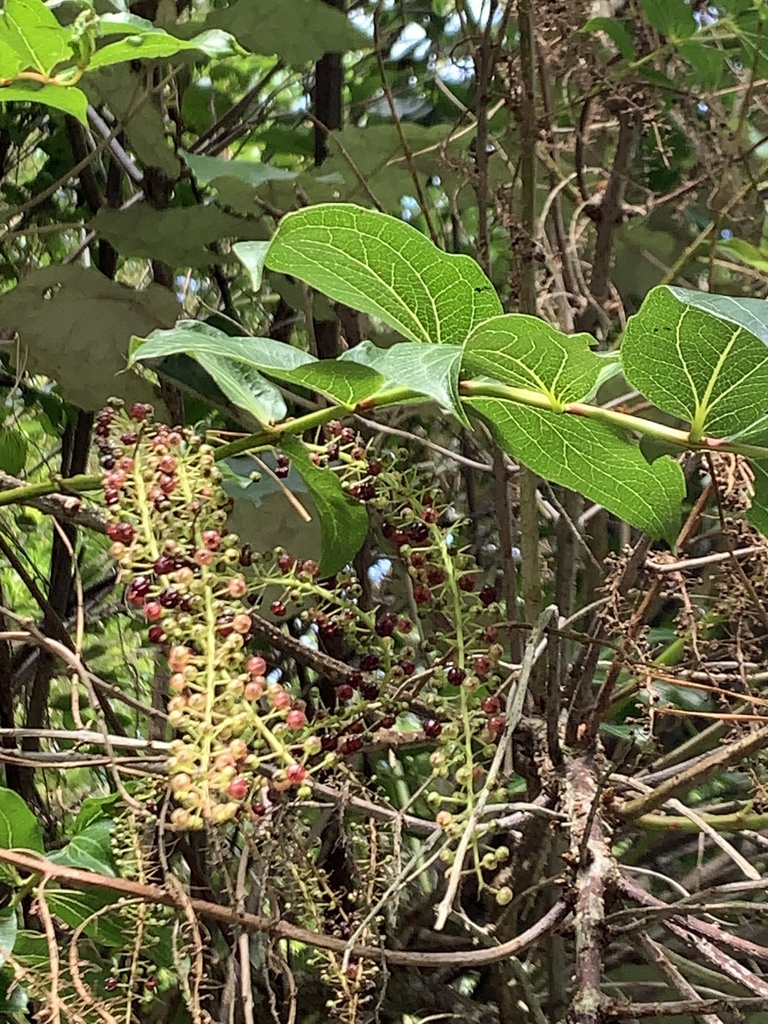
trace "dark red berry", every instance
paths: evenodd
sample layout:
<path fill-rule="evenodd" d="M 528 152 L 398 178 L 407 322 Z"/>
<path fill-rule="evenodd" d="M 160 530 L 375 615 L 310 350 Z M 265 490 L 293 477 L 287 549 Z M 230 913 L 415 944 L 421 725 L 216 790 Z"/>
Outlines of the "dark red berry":
<path fill-rule="evenodd" d="M 486 678 L 491 673 L 492 665 L 489 657 L 485 655 L 479 655 L 474 660 L 474 671 L 477 676 L 482 679 Z"/>
<path fill-rule="evenodd" d="M 297 560 L 292 556 L 286 553 L 283 553 L 277 557 L 277 566 L 280 572 L 286 573 L 290 572 Z"/>
<path fill-rule="evenodd" d="M 153 571 L 158 575 L 167 575 L 175 571 L 178 566 L 175 559 L 167 555 L 160 555 L 155 561 L 153 565 Z"/>
<path fill-rule="evenodd" d="M 368 682 L 362 685 L 360 692 L 365 699 L 372 701 L 377 699 L 380 692 L 379 687 L 376 683 Z"/>
<path fill-rule="evenodd" d="M 408 532 L 408 536 L 411 543 L 418 544 L 423 544 L 429 539 L 429 529 L 425 522 L 416 522 L 409 527 Z"/>
<path fill-rule="evenodd" d="M 461 590 L 465 592 L 472 592 L 475 587 L 475 578 L 470 574 L 465 574 L 458 578 L 458 585 Z"/>
<path fill-rule="evenodd" d="M 159 485 L 163 494 L 168 495 L 174 492 L 177 486 L 177 481 L 175 477 L 164 475 L 161 478 Z"/>
<path fill-rule="evenodd" d="M 177 466 L 177 461 L 175 457 L 171 455 L 163 455 L 158 462 L 157 469 L 162 473 L 170 476 L 175 473 Z"/>
<path fill-rule="evenodd" d="M 380 660 L 376 654 L 368 654 L 363 657 L 360 662 L 360 669 L 364 672 L 371 672 L 379 668 Z"/>
<path fill-rule="evenodd" d="M 489 719 L 487 724 L 490 733 L 496 738 L 503 730 L 506 724 L 506 715 L 500 714 Z"/>
<path fill-rule="evenodd" d="M 363 745 L 363 741 L 361 737 L 357 736 L 350 736 L 341 742 L 339 749 L 342 754 L 346 756 L 350 756 L 359 751 Z"/>
<path fill-rule="evenodd" d="M 355 689 L 359 689 L 364 683 L 363 673 L 358 670 L 352 670 L 347 673 L 346 682 Z"/>
<path fill-rule="evenodd" d="M 496 715 L 500 709 L 500 700 L 495 694 L 484 698 L 481 702 L 481 708 L 484 713 L 490 716 Z"/>
<path fill-rule="evenodd" d="M 165 608 L 171 609 L 180 605 L 181 599 L 178 591 L 173 588 L 169 587 L 161 592 L 158 596 L 158 602 Z"/>
<path fill-rule="evenodd" d="M 496 587 L 489 585 L 484 585 L 479 594 L 479 598 L 482 604 L 487 607 L 496 601 L 498 597 L 498 593 Z"/>
<path fill-rule="evenodd" d="M 104 493 L 105 502 L 107 506 L 113 506 L 119 504 L 120 500 L 120 492 L 115 489 L 107 489 Z"/>
<path fill-rule="evenodd" d="M 413 592 L 414 600 L 417 605 L 426 605 L 430 603 L 432 598 L 431 592 L 428 587 L 420 584 L 413 587 Z"/>
<path fill-rule="evenodd" d="M 382 534 L 385 539 L 392 539 L 396 531 L 396 527 L 392 523 L 388 522 L 383 522 L 381 529 Z"/>
<path fill-rule="evenodd" d="M 339 456 L 339 445 L 335 443 L 333 444 L 329 444 L 326 449 L 327 458 L 331 461 L 337 460 Z"/>
<path fill-rule="evenodd" d="M 354 692 L 353 688 L 348 684 L 341 684 L 335 688 L 335 693 L 338 700 L 342 702 L 346 702 L 352 699 Z"/>
<path fill-rule="evenodd" d="M 457 686 L 461 684 L 467 676 L 465 670 L 457 666 L 455 666 L 447 671 L 447 678 L 450 683 Z"/>
<path fill-rule="evenodd" d="M 354 441 L 357 433 L 350 427 L 343 427 L 339 435 L 342 444 L 348 444 Z"/>
<path fill-rule="evenodd" d="M 436 524 L 440 518 L 440 514 L 437 509 L 431 508 L 426 508 L 423 512 L 421 517 L 424 523 L 432 525 Z"/>
<path fill-rule="evenodd" d="M 378 459 L 373 459 L 368 462 L 367 471 L 370 476 L 373 477 L 380 475 L 383 470 L 383 464 Z"/>
<path fill-rule="evenodd" d="M 156 644 L 162 644 L 166 638 L 165 634 L 161 626 L 156 624 L 149 628 L 147 635 L 150 642 Z"/>
<path fill-rule="evenodd" d="M 132 405 L 129 412 L 130 418 L 137 422 L 141 422 L 147 419 L 153 412 L 153 408 L 151 405 L 137 402 Z"/>
<path fill-rule="evenodd" d="M 397 622 L 397 618 L 394 614 L 388 613 L 379 619 L 375 626 L 375 633 L 380 637 L 391 637 L 396 627 Z"/>
<path fill-rule="evenodd" d="M 430 586 L 437 586 L 443 583 L 446 578 L 446 571 L 440 567 L 432 566 L 427 570 L 427 581 Z"/>
<path fill-rule="evenodd" d="M 105 988 L 107 992 L 112 992 L 116 990 L 118 986 L 118 982 L 117 978 L 113 977 L 109 977 L 105 983 Z"/>
<path fill-rule="evenodd" d="M 155 976 L 151 976 L 144 980 L 144 989 L 151 992 L 155 990 L 157 986 L 157 979 Z"/>
<path fill-rule="evenodd" d="M 133 431 L 129 431 L 123 434 L 122 433 L 120 440 L 125 445 L 133 445 L 139 442 L 139 434 Z"/>
<path fill-rule="evenodd" d="M 116 542 L 120 542 L 124 544 L 130 544 L 133 540 L 135 533 L 134 527 L 130 523 L 124 522 L 110 524 L 107 529 L 107 535 L 109 539 Z"/>
<path fill-rule="evenodd" d="M 386 729 L 390 729 L 394 726 L 396 721 L 396 717 L 390 714 L 390 715 L 383 716 L 379 723 L 380 728 Z"/>
<path fill-rule="evenodd" d="M 270 607 L 271 613 L 277 617 L 284 617 L 287 610 L 285 604 L 281 602 L 276 600 L 271 603 Z"/>
<path fill-rule="evenodd" d="M 239 564 L 243 567 L 250 567 L 253 562 L 253 556 L 251 546 L 246 544 L 241 550 L 239 558 Z"/>
<path fill-rule="evenodd" d="M 427 738 L 435 739 L 439 737 L 442 731 L 442 727 L 441 723 L 433 719 L 424 721 L 423 728 L 424 733 Z"/>
<path fill-rule="evenodd" d="M 412 662 L 407 660 L 403 660 L 398 662 L 398 664 L 404 677 L 408 677 L 412 675 L 415 671 L 416 665 Z"/>
<path fill-rule="evenodd" d="M 364 722 L 360 718 L 350 724 L 348 727 L 349 734 L 358 735 L 362 734 L 365 730 L 365 726 Z"/>
<path fill-rule="evenodd" d="M 321 750 L 324 752 L 337 750 L 338 745 L 338 737 L 330 734 L 331 733 L 325 733 L 320 736 L 321 746 Z"/>

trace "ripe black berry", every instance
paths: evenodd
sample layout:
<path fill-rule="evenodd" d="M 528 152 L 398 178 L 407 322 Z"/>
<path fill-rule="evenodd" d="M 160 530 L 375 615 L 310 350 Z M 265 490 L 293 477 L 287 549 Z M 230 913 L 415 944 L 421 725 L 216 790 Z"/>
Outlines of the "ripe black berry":
<path fill-rule="evenodd" d="M 479 594 L 479 598 L 482 604 L 487 607 L 498 599 L 498 593 L 496 587 L 489 585 L 484 585 Z"/>
<path fill-rule="evenodd" d="M 457 666 L 455 666 L 448 670 L 447 677 L 448 681 L 452 684 L 458 686 L 463 682 L 466 676 L 465 670 Z"/>
<path fill-rule="evenodd" d="M 442 731 L 442 725 L 437 720 L 429 719 L 424 722 L 423 726 L 423 730 L 426 737 L 434 739 L 438 738 Z"/>

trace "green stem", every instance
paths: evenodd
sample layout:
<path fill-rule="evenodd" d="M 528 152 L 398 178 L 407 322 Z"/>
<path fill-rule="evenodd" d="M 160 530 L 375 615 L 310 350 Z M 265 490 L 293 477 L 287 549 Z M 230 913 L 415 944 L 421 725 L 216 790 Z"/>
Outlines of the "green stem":
<path fill-rule="evenodd" d="M 84 474 L 68 478 L 53 478 L 43 482 L 25 484 L 19 487 L 0 492 L 0 506 L 26 502 L 33 499 L 63 492 L 81 492 L 101 489 L 103 485 L 103 479 L 101 475 L 89 475 Z"/>
<path fill-rule="evenodd" d="M 729 814 L 716 814 L 697 812 L 697 818 L 718 832 L 735 832 L 744 830 L 758 832 L 768 828 L 768 814 L 751 812 L 743 810 Z M 648 831 L 697 833 L 701 831 L 699 821 L 682 816 L 646 814 L 635 819 L 633 825 Z"/>

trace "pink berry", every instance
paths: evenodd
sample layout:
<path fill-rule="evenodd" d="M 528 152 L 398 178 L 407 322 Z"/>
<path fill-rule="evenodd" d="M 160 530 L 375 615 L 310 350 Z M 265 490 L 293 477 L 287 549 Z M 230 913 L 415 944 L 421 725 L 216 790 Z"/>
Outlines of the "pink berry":
<path fill-rule="evenodd" d="M 234 800 L 243 800 L 246 796 L 249 789 L 249 785 L 247 779 L 241 776 L 236 776 L 230 783 L 227 791 L 229 796 Z"/>
<path fill-rule="evenodd" d="M 307 772 L 305 767 L 300 764 L 291 764 L 286 769 L 286 777 L 291 785 L 300 785 L 305 780 Z"/>
<path fill-rule="evenodd" d="M 296 709 L 292 709 L 286 717 L 286 722 L 289 728 L 294 731 L 299 730 L 305 726 L 307 722 L 306 716 L 303 711 Z"/>
<path fill-rule="evenodd" d="M 246 665 L 247 671 L 254 676 L 265 676 L 267 669 L 267 665 L 264 657 L 253 655 L 249 657 Z"/>
<path fill-rule="evenodd" d="M 145 616 L 148 621 L 157 621 L 163 616 L 163 606 L 157 601 L 149 601 L 144 606 L 144 612 Z"/>

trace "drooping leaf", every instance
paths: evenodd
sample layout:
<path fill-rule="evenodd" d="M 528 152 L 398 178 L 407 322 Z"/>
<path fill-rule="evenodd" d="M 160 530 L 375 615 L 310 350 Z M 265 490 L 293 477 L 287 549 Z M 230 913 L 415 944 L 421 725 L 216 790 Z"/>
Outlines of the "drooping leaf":
<path fill-rule="evenodd" d="M 268 425 L 283 419 L 288 411 L 280 392 L 249 364 L 236 361 L 219 356 L 198 352 L 193 355 L 199 363 L 230 401 L 250 414 L 259 424 Z"/>
<path fill-rule="evenodd" d="M 126 12 L 103 14 L 99 20 L 100 34 L 106 37 L 122 34 L 125 38 L 102 47 L 92 57 L 88 65 L 89 69 L 96 69 L 129 60 L 166 58 L 185 51 L 199 51 L 210 57 L 224 57 L 244 54 L 243 50 L 232 36 L 219 30 L 202 30 L 202 23 L 185 23 L 183 33 L 172 34 L 155 25 L 150 21 Z"/>
<path fill-rule="evenodd" d="M 0 848 L 28 850 L 43 852 L 42 836 L 38 820 L 23 800 L 15 791 L 0 787 Z"/>
<path fill-rule="evenodd" d="M 0 470 L 13 476 L 18 476 L 25 467 L 28 447 L 28 440 L 25 434 L 19 429 L 7 428 L 0 428 Z"/>
<path fill-rule="evenodd" d="M 0 13 L 0 39 L 19 55 L 21 69 L 33 69 L 48 76 L 56 65 L 72 57 L 69 42 L 70 32 L 60 25 L 53 14 L 41 0 L 6 0 L 3 9 Z M 0 72 L 0 76 L 4 77 L 8 74 L 4 68 Z"/>
<path fill-rule="evenodd" d="M 278 56 L 287 64 L 301 66 L 317 60 L 327 52 L 342 52 L 370 47 L 370 40 L 348 20 L 344 13 L 317 0 L 283 0 L 277 5 L 270 0 L 237 0 L 227 8 L 211 11 L 205 22 L 206 27 L 223 29 L 236 37 L 242 46 L 253 53 Z"/>
<path fill-rule="evenodd" d="M 26 369 L 56 380 L 68 400 L 87 410 L 97 410 L 113 395 L 126 401 L 157 402 L 152 386 L 133 373 L 124 373 L 131 334 L 146 335 L 157 328 L 170 326 L 175 320 L 178 307 L 172 294 L 156 284 L 142 291 L 113 282 L 94 269 L 68 265 L 45 267 L 31 272 L 13 289 L 0 297 L 0 323 L 18 330 Z"/>
<path fill-rule="evenodd" d="M 678 533 L 681 503 L 685 494 L 685 483 L 681 467 L 672 458 L 662 457 L 650 465 L 637 446 L 629 441 L 622 432 L 608 425 L 576 416 L 539 409 L 496 398 L 476 398 L 465 403 L 484 417 L 500 447 L 542 477 L 583 494 L 592 501 L 602 505 L 620 518 L 657 538 L 662 537 L 672 544 Z"/>
<path fill-rule="evenodd" d="M 638 313 L 629 320 L 621 351 L 622 365 L 627 381 L 661 409 L 690 422 L 694 440 L 704 436 L 725 437 L 742 432 L 762 416 L 768 406 L 768 307 L 763 300 L 733 298 L 660 286 L 650 293 Z"/>
<path fill-rule="evenodd" d="M 248 272 L 251 282 L 251 286 L 254 292 L 260 291 L 264 266 L 264 261 L 270 243 L 263 241 L 238 242 L 232 246 L 232 250 Z"/>
<path fill-rule="evenodd" d="M 467 256 L 445 254 L 413 227 L 393 217 L 345 204 L 323 204 L 287 214 L 282 220 L 269 248 L 265 264 L 271 269 L 296 276 L 333 299 L 382 319 L 409 340 L 419 342 L 462 344 L 472 329 L 479 323 L 502 312 L 500 303 L 490 282 L 475 261 Z"/>
<path fill-rule="evenodd" d="M 57 863 L 110 876 L 115 876 L 114 863 L 111 846 L 111 839 L 115 823 L 107 818 L 92 822 L 70 839 L 69 843 L 61 849 L 50 853 L 48 858 Z"/>
<path fill-rule="evenodd" d="M 322 537 L 322 552 L 320 567 L 322 575 L 331 575 L 341 570 L 349 563 L 365 541 L 368 529 L 368 515 L 365 507 L 344 491 L 336 474 L 329 470 L 315 466 L 301 441 L 286 435 L 281 441 L 281 449 L 290 457 L 292 464 L 301 476 L 314 499 L 320 521 Z"/>
<path fill-rule="evenodd" d="M 39 103 L 72 115 L 82 123 L 87 125 L 87 96 L 78 88 L 70 86 L 66 87 L 25 81 L 19 81 L 14 84 L 0 88 L 0 103 L 9 102 L 28 102 Z"/>
<path fill-rule="evenodd" d="M 484 375 L 512 387 L 539 392 L 548 398 L 554 409 L 559 410 L 568 403 L 582 400 L 593 389 L 604 366 L 603 360 L 590 349 L 595 340 L 585 333 L 568 337 L 536 317 L 520 314 L 510 314 L 494 318 L 479 325 L 468 338 L 464 349 L 463 372 Z"/>
<path fill-rule="evenodd" d="M 297 365 L 311 358 L 298 350 L 268 339 L 229 336 L 208 324 L 196 321 L 181 320 L 171 330 L 157 331 L 147 338 L 132 337 L 129 360 L 131 365 L 138 361 L 158 359 L 178 354 L 184 354 L 196 360 L 206 371 L 225 395 L 240 408 L 244 409 L 260 423 L 266 425 L 282 419 L 286 413 L 286 405 L 279 391 L 261 375 L 256 354 L 261 346 L 278 348 L 286 364 Z"/>
<path fill-rule="evenodd" d="M 264 229 L 257 221 L 235 216 L 215 206 L 203 206 L 155 210 L 144 202 L 123 211 L 105 208 L 100 209 L 93 223 L 97 232 L 116 246 L 122 254 L 149 259 L 160 259 L 175 267 L 202 267 L 214 262 L 226 261 L 228 257 L 213 252 L 208 246 L 227 238 L 258 239 L 264 235 Z"/>
<path fill-rule="evenodd" d="M 321 361 L 289 345 L 266 338 L 231 337 L 206 324 L 193 321 L 180 321 L 173 330 L 155 333 L 149 340 L 133 339 L 131 361 L 155 358 L 181 352 L 193 357 L 203 365 L 221 389 L 241 407 L 245 407 L 235 396 L 239 379 L 247 380 L 251 388 L 262 373 L 281 381 L 320 392 L 336 403 L 352 409 L 363 399 L 377 393 L 384 378 L 373 369 L 354 364 L 347 365 L 335 360 Z M 267 388 L 273 387 L 261 378 Z M 281 417 L 286 414 L 284 403 Z"/>
<path fill-rule="evenodd" d="M 18 921 L 16 909 L 7 909 L 0 912 L 0 967 L 4 964 L 9 956 L 13 951 L 16 940 L 18 929 Z"/>
<path fill-rule="evenodd" d="M 403 342 L 386 349 L 379 348 L 368 340 L 344 353 L 339 360 L 345 364 L 358 363 L 374 368 L 385 378 L 380 390 L 396 386 L 407 387 L 433 400 L 443 408 L 452 412 L 464 425 L 470 426 L 459 398 L 458 381 L 462 358 L 462 346 L 427 346 L 420 343 Z"/>

